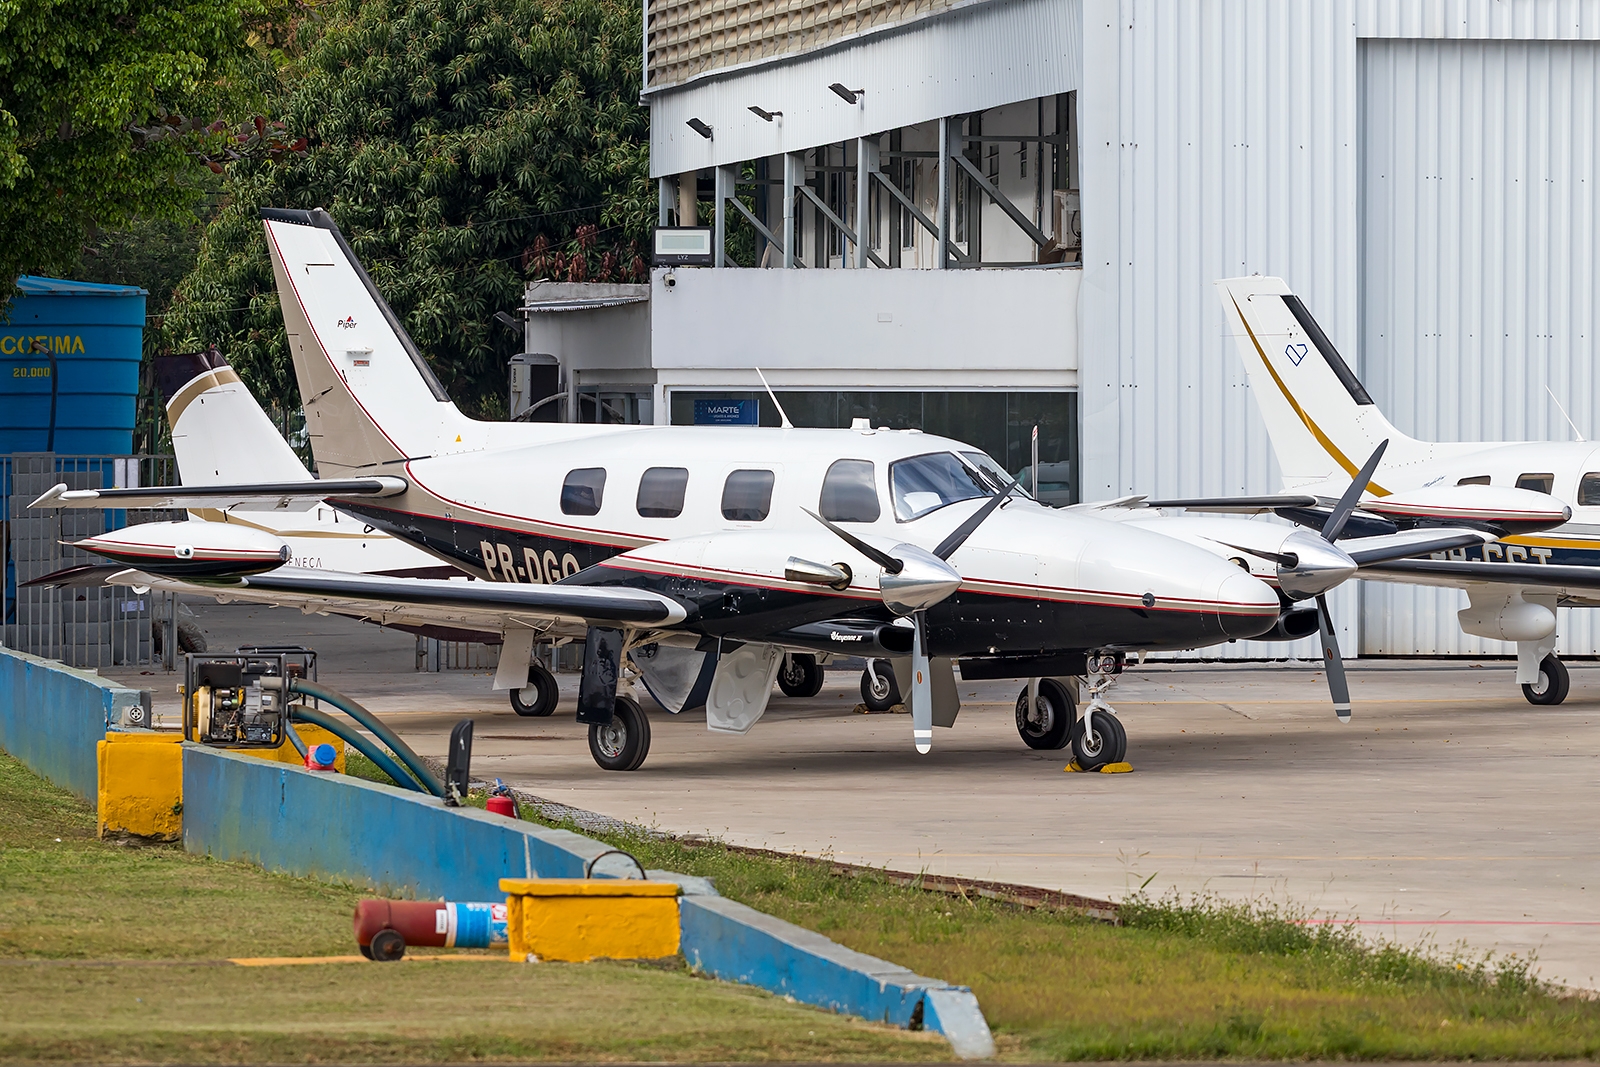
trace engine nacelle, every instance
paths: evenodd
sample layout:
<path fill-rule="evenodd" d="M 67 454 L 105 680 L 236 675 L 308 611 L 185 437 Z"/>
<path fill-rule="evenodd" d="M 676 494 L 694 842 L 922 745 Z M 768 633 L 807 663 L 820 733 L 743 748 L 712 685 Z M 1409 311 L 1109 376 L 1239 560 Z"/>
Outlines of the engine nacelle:
<path fill-rule="evenodd" d="M 1296 641 L 1314 635 L 1319 632 L 1318 610 L 1314 607 L 1297 607 L 1281 613 L 1273 630 L 1250 639 L 1261 641 Z"/>
<path fill-rule="evenodd" d="M 1555 631 L 1557 620 L 1552 596 L 1549 604 L 1526 600 L 1520 591 L 1505 593 L 1474 592 L 1470 596 L 1469 606 L 1457 612 L 1459 623 L 1465 633 L 1483 638 L 1511 641 L 1541 641 Z"/>
<path fill-rule="evenodd" d="M 256 528 L 228 523 L 196 522 L 160 522 L 135 525 L 75 542 L 73 546 L 101 555 L 117 563 L 157 575 L 182 578 L 239 576 L 261 573 L 282 566 L 292 555 L 289 546 L 275 535 Z"/>

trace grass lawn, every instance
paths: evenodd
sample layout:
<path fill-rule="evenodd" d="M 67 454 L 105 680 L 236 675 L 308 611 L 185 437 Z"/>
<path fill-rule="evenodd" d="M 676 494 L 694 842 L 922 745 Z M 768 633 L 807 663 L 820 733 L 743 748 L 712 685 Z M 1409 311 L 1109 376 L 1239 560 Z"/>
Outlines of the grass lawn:
<path fill-rule="evenodd" d="M 562 1060 L 945 1060 L 950 1048 L 942 1039 L 867 1024 L 786 1002 L 757 990 L 692 977 L 684 968 L 615 963 L 514 965 L 489 952 L 474 961 L 335 964 L 247 969 L 222 962 L 231 957 L 347 955 L 355 952 L 350 913 L 361 892 L 353 887 L 268 874 L 252 867 L 189 856 L 174 846 L 139 848 L 99 842 L 92 807 L 42 781 L 0 751 L 0 1062 L 430 1062 Z"/>

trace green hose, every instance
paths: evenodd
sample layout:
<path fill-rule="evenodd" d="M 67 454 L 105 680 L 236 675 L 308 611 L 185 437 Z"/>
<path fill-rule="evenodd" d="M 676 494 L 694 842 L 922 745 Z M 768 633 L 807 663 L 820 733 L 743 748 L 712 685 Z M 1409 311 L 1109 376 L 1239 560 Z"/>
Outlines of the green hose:
<path fill-rule="evenodd" d="M 290 680 L 291 691 L 325 701 L 345 712 L 382 741 L 434 796 L 445 797 L 444 786 L 415 752 L 396 734 L 374 715 L 358 703 L 332 690 L 299 678 Z"/>
<path fill-rule="evenodd" d="M 303 760 L 308 756 L 308 750 L 306 744 L 300 737 L 290 724 L 285 732 Z M 290 708 L 290 718 L 292 722 L 294 708 Z"/>
<path fill-rule="evenodd" d="M 290 708 L 291 719 L 305 722 L 319 727 L 337 736 L 359 751 L 388 775 L 397 785 L 408 790 L 422 792 L 423 790 L 395 760 L 370 740 L 330 715 L 303 705 L 295 705 Z"/>

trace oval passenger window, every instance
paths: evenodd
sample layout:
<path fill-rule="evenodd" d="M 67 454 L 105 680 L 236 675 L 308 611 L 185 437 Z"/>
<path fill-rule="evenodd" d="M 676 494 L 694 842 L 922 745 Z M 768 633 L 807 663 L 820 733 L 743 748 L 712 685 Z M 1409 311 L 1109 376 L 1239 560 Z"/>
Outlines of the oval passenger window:
<path fill-rule="evenodd" d="M 560 500 L 561 509 L 564 514 L 587 516 L 598 514 L 602 504 L 606 473 L 605 468 L 584 468 L 570 471 L 563 484 Z"/>
<path fill-rule="evenodd" d="M 828 468 L 822 488 L 819 504 L 820 514 L 828 520 L 838 522 L 876 522 L 880 516 L 881 508 L 875 482 L 875 468 L 871 461 L 841 458 Z"/>
<path fill-rule="evenodd" d="M 722 514 L 726 520 L 761 522 L 769 515 L 775 476 L 771 470 L 735 470 L 728 475 L 722 497 Z"/>
<path fill-rule="evenodd" d="M 679 516 L 683 510 L 689 473 L 687 469 L 675 467 L 652 467 L 645 471 L 640 482 L 636 504 L 638 514 L 642 517 L 670 518 Z"/>
<path fill-rule="evenodd" d="M 1600 506 L 1600 471 L 1583 474 L 1579 484 L 1577 496 L 1577 506 Z"/>

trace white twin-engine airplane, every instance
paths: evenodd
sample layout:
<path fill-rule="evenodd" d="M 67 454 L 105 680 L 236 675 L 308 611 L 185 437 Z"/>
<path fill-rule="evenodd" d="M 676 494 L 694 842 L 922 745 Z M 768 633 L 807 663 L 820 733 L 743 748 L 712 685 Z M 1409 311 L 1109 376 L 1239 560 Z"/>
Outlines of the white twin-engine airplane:
<path fill-rule="evenodd" d="M 1475 525 L 1507 534 L 1478 545 L 1434 550 L 1430 558 L 1395 560 L 1361 568 L 1362 579 L 1455 587 L 1466 591 L 1469 605 L 1457 614 L 1462 629 L 1473 636 L 1517 642 L 1517 680 L 1530 703 L 1557 705 L 1568 695 L 1568 671 L 1556 656 L 1556 606 L 1600 607 L 1600 445 L 1585 441 L 1512 443 L 1422 442 L 1400 432 L 1386 418 L 1310 314 L 1281 278 L 1255 276 L 1218 281 L 1219 296 L 1284 476 L 1285 493 L 1252 502 L 1294 521 L 1320 527 L 1328 511 L 1328 498 L 1342 492 L 1361 459 L 1383 441 L 1388 445 L 1359 506 L 1344 529 L 1352 535 L 1382 535 L 1447 518 L 1452 525 Z M 1196 508 L 1237 510 L 1242 501 L 1173 501 Z M 1549 525 L 1550 499 L 1568 504 L 1561 524 Z"/>
<path fill-rule="evenodd" d="M 285 567 L 289 546 L 266 531 L 225 523 L 144 524 L 78 543 L 118 563 L 92 580 L 124 586 L 177 580 L 214 596 L 419 625 L 456 626 L 505 634 L 496 688 L 524 686 L 534 638 L 568 635 L 586 640 L 578 708 L 596 763 L 609 770 L 637 769 L 649 748 L 649 720 L 619 681 L 630 667 L 668 712 L 705 707 L 710 730 L 744 733 L 762 716 L 785 653 L 851 654 L 891 661 L 909 705 L 916 749 L 929 751 L 934 726 L 953 726 L 959 707 L 954 678 L 1026 678 L 1017 711 L 1018 734 L 1034 749 L 1070 747 L 1087 770 L 1124 758 L 1126 735 L 1103 696 L 1129 651 L 1197 648 L 1237 638 L 1305 636 L 1301 601 L 1318 597 L 1368 564 L 1492 539 L 1481 529 L 1435 528 L 1333 542 L 1366 484 L 1351 479 L 1322 533 L 1234 517 L 1209 519 L 1206 538 L 1156 515 L 1111 522 L 1092 508 L 1053 509 L 1031 501 L 989 457 L 969 445 L 912 431 L 484 423 L 467 418 L 453 405 L 325 211 L 262 212 L 320 480 L 312 482 L 141 490 L 51 490 L 36 506 L 233 508 L 318 499 L 487 580 L 467 583 Z M 1061 676 L 1092 680 L 1082 720 Z"/>

